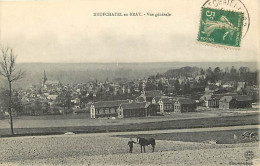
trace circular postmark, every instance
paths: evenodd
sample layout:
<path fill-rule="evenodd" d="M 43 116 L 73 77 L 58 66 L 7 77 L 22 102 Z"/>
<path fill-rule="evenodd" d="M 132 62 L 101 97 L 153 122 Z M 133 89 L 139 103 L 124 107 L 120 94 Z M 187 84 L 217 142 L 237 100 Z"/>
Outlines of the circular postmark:
<path fill-rule="evenodd" d="M 242 0 L 224 0 L 226 1 L 220 0 L 207 0 L 203 5 L 203 7 L 214 8 L 214 9 L 225 10 L 239 12 L 244 13 L 243 21 L 243 25 L 242 38 L 244 38 L 246 34 L 247 33 L 250 26 L 250 17 L 247 9 L 245 5 L 240 1 Z"/>
<path fill-rule="evenodd" d="M 245 157 L 247 161 L 252 160 L 254 158 L 254 154 L 253 151 L 246 151 L 244 154 Z"/>

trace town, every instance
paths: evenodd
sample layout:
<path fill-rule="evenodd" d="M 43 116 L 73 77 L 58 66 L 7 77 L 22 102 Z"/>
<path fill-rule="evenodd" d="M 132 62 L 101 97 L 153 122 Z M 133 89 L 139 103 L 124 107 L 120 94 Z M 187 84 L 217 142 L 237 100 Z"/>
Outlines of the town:
<path fill-rule="evenodd" d="M 43 70 L 41 85 L 32 85 L 25 89 L 14 90 L 12 98 L 14 103 L 12 110 L 14 116 L 19 116 L 23 115 L 30 116 L 73 114 L 85 113 L 90 114 L 90 118 L 120 118 L 141 117 L 160 116 L 171 113 L 180 113 L 195 112 L 202 109 L 218 109 L 222 110 L 235 109 L 243 109 L 258 108 L 259 96 L 258 71 L 252 71 L 247 67 L 241 67 L 237 69 L 233 67 L 222 69 L 218 67 L 212 69 L 210 68 L 204 69 L 197 67 L 186 67 L 169 70 L 162 74 L 158 73 L 141 79 L 131 80 L 120 79 L 100 81 L 98 80 L 80 84 L 64 84 L 58 80 L 48 78 L 48 74 Z M 0 118 L 8 118 L 8 92 L 1 88 L 0 95 L 1 99 L 0 108 Z"/>

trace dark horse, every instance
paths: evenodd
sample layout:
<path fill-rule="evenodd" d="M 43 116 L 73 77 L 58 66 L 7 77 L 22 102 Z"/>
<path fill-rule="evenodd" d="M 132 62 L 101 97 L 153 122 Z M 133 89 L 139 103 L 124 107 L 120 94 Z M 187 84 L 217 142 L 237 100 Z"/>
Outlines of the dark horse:
<path fill-rule="evenodd" d="M 141 154 L 142 152 L 142 147 L 144 151 L 145 154 L 145 146 L 152 145 L 153 149 L 153 153 L 154 152 L 155 144 L 155 140 L 156 139 L 152 138 L 147 139 L 138 137 L 137 140 L 137 141 L 140 145 L 141 149 Z"/>

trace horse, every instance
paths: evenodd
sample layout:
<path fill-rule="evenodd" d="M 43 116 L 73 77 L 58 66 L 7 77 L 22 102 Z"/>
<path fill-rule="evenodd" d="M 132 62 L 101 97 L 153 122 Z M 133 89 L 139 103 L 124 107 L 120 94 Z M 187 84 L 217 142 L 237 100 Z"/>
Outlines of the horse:
<path fill-rule="evenodd" d="M 141 154 L 142 152 L 142 147 L 144 151 L 145 154 L 145 146 L 152 145 L 153 149 L 153 153 L 154 151 L 154 150 L 156 143 L 155 145 L 155 140 L 156 139 L 152 138 L 147 139 L 138 137 L 137 139 L 137 143 L 140 144 L 141 150 Z"/>

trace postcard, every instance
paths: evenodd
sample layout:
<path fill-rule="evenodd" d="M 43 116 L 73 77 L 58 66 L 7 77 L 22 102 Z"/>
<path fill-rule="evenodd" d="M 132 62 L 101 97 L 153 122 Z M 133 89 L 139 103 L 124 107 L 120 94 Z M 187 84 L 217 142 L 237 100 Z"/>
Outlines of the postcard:
<path fill-rule="evenodd" d="M 259 127 L 259 90 L 260 34 L 259 1 L 245 0 L 141 0 L 19 0 L 0 0 L 0 7 L 0 165 L 172 165 L 260 165 L 259 142 L 260 138 Z"/>

